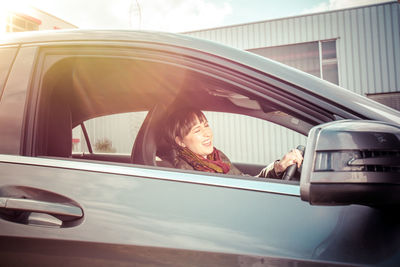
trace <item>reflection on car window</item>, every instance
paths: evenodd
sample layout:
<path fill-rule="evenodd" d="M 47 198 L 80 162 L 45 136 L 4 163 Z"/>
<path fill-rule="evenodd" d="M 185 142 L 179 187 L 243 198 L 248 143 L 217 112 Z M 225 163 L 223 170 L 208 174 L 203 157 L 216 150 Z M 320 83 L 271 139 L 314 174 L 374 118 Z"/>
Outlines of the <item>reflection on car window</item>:
<path fill-rule="evenodd" d="M 134 141 L 141 126 L 147 114 L 147 111 L 143 111 L 139 112 L 135 112 L 111 115 L 94 118 L 84 122 L 92 149 L 94 153 L 105 153 L 128 154 L 130 155 Z M 78 126 L 73 129 L 73 153 L 85 153 L 89 151 L 81 126 Z"/>

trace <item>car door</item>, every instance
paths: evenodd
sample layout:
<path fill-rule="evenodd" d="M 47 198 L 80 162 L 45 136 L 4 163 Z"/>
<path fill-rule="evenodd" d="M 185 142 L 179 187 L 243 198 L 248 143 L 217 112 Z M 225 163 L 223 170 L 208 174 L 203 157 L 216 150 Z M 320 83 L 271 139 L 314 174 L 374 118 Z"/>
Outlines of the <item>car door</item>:
<path fill-rule="evenodd" d="M 17 139 L 23 152 L 16 155 L 2 151 L 0 158 L 0 183 L 1 213 L 0 228 L 2 261 L 10 265 L 25 265 L 35 263 L 46 266 L 59 264 L 108 266 L 112 264 L 127 265 L 222 266 L 287 265 L 368 264 L 387 263 L 398 258 L 399 229 L 397 221 L 387 223 L 387 212 L 359 205 L 323 207 L 313 206 L 300 200 L 300 183 L 257 179 L 250 177 L 227 176 L 143 165 L 75 159 L 71 155 L 72 128 L 82 121 L 101 114 L 146 108 L 157 100 L 158 91 L 145 91 L 155 97 L 150 100 L 140 94 L 130 94 L 124 80 L 131 82 L 131 72 L 120 74 L 111 71 L 117 62 L 130 71 L 138 71 L 152 67 L 160 68 L 148 76 L 144 86 L 155 85 L 154 78 L 160 78 L 159 82 L 177 82 L 161 71 L 172 64 L 146 65 L 149 61 L 137 60 L 137 44 L 130 46 L 126 43 L 97 45 L 89 42 L 83 46 L 74 43 L 67 47 L 65 43 L 41 49 L 35 56 L 37 68 L 32 77 L 32 84 L 26 85 L 25 94 L 29 99 L 24 118 L 22 137 Z M 160 50 L 149 50 L 152 59 L 162 63 L 178 53 L 164 52 L 160 58 Z M 299 110 L 300 118 L 316 122 L 329 115 L 319 114 L 314 110 L 311 115 Z M 190 68 L 197 70 L 205 66 L 186 61 Z M 224 76 L 227 81 L 237 79 L 237 73 Z M 178 70 L 190 76 L 181 61 Z M 218 73 L 211 71 L 212 63 L 206 75 L 216 77 Z M 95 68 L 109 59 L 118 61 Z M 144 93 L 139 80 L 137 92 Z M 134 62 L 126 61 L 127 56 L 135 57 Z M 13 82 L 11 74 L 6 87 Z M 195 82 L 201 75 L 190 78 Z M 57 68 L 53 68 L 57 62 L 62 62 Z M 223 61 L 217 68 L 223 68 Z M 173 88 L 168 93 L 174 94 Z"/>

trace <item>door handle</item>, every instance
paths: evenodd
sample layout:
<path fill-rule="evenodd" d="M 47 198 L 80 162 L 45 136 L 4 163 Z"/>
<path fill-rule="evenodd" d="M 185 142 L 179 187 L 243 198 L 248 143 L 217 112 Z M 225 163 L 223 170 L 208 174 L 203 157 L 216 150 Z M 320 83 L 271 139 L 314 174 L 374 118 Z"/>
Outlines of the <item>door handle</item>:
<path fill-rule="evenodd" d="M 28 199 L 15 198 L 7 197 L 0 197 L 0 207 L 7 210 L 27 212 L 33 212 L 49 214 L 59 218 L 63 221 L 69 221 L 78 219 L 83 217 L 83 210 L 79 207 L 68 204 L 56 203 L 51 202 Z"/>

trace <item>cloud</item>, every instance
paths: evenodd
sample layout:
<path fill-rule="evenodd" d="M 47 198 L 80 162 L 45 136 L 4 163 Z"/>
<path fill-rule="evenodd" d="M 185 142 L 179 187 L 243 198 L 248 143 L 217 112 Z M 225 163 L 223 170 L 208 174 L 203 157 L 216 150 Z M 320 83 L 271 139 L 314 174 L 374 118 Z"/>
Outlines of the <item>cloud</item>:
<path fill-rule="evenodd" d="M 360 6 L 374 4 L 382 3 L 387 2 L 392 2 L 389 0 L 328 0 L 330 1 L 323 2 L 311 8 L 306 9 L 302 11 L 303 14 L 312 13 L 322 12 L 325 11 L 341 9 L 354 7 L 356 6 Z"/>
<path fill-rule="evenodd" d="M 73 24 L 81 28 L 129 28 L 128 15 L 129 15 L 127 10 L 129 6 L 130 1 L 124 0 L 115 0 L 111 1 L 107 0 L 61 0 L 57 1 L 49 0 L 26 0 L 33 6 L 53 15 Z"/>
<path fill-rule="evenodd" d="M 186 31 L 210 27 L 220 24 L 224 19 L 224 18 L 232 12 L 232 7 L 226 2 L 218 5 L 208 0 L 156 0 L 152 1 L 139 1 L 141 17 L 136 17 L 136 20 L 130 20 L 135 23 L 131 26 L 138 28 L 150 30 L 156 30 L 178 32 Z M 139 10 L 132 13 L 139 15 Z"/>
<path fill-rule="evenodd" d="M 177 32 L 187 31 L 215 26 L 220 24 L 228 15 L 232 13 L 232 7 L 228 1 L 216 3 L 212 0 L 115 0 L 111 1 L 107 0 L 61 0 L 57 1 L 49 0 L 27 0 L 34 6 L 69 22 L 81 28 L 109 28 L 136 29 Z"/>

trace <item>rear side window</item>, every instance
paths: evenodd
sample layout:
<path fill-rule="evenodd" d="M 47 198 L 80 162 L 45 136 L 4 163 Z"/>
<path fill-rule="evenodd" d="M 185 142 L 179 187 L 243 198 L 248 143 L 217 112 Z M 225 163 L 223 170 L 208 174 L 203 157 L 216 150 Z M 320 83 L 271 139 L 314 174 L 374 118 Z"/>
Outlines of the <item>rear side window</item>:
<path fill-rule="evenodd" d="M 140 128 L 147 114 L 147 111 L 141 111 L 139 112 L 134 112 L 110 115 L 94 118 L 84 122 L 84 123 L 92 149 L 94 153 L 113 153 L 130 155 L 132 150 L 133 145 Z M 78 125 L 73 129 L 72 142 L 73 143 L 72 150 L 73 153 L 88 153 L 88 144 L 86 143 L 84 134 L 80 125 Z"/>
<path fill-rule="evenodd" d="M 1 97 L 3 90 L 5 84 L 12 65 L 12 63 L 15 57 L 17 51 L 17 47 L 0 47 L 0 97 Z"/>

